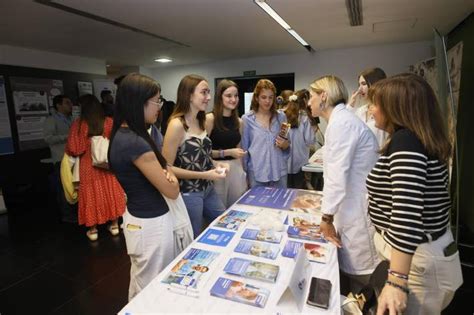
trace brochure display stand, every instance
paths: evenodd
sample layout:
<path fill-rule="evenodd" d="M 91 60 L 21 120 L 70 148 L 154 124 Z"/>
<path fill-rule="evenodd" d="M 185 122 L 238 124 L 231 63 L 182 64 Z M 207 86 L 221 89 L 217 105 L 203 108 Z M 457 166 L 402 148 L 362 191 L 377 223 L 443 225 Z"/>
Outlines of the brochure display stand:
<path fill-rule="evenodd" d="M 269 313 L 340 314 L 339 268 L 336 248 L 322 238 L 319 232 L 321 193 L 312 191 L 259 187 L 250 190 L 238 201 L 219 217 L 180 254 L 143 290 L 121 310 L 119 314 L 162 313 Z M 329 280 L 332 284 L 328 309 L 319 308 L 307 304 L 307 298 L 312 277 L 316 277 Z"/>

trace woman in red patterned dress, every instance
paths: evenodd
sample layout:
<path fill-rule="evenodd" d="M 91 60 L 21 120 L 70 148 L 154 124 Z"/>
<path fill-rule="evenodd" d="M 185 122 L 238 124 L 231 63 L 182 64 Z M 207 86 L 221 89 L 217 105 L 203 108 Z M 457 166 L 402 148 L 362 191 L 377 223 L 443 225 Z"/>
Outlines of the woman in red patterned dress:
<path fill-rule="evenodd" d="M 80 158 L 80 173 L 78 221 L 79 225 L 84 225 L 89 228 L 87 232 L 88 238 L 92 241 L 97 240 L 98 236 L 97 225 L 112 221 L 109 230 L 112 235 L 119 234 L 118 218 L 124 213 L 125 207 L 125 193 L 114 175 L 110 171 L 92 166 L 91 145 L 91 137 L 99 134 L 109 139 L 113 123 L 112 119 L 105 116 L 102 106 L 94 95 L 88 95 L 84 95 L 79 98 L 79 103 L 81 107 L 81 116 L 73 123 L 69 133 L 66 149 L 67 154 Z"/>

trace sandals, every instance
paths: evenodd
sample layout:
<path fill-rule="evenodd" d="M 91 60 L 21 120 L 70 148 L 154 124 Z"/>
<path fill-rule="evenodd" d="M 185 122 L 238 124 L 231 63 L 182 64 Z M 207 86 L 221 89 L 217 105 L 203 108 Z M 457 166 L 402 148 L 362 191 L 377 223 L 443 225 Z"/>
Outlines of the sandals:
<path fill-rule="evenodd" d="M 108 228 L 108 229 L 111 234 L 111 235 L 115 236 L 119 234 L 120 232 L 119 226 L 117 225 L 110 225 Z"/>
<path fill-rule="evenodd" d="M 98 238 L 98 231 L 96 230 L 88 230 L 86 233 L 86 234 L 90 241 L 96 241 Z"/>

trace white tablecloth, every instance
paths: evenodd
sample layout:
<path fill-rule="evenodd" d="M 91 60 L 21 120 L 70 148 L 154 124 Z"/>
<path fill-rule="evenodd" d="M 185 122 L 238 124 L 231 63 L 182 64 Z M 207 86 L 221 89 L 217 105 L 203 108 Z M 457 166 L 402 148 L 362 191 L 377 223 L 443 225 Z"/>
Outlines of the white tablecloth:
<path fill-rule="evenodd" d="M 279 304 L 278 299 L 284 289 L 283 283 L 287 283 L 295 263 L 293 259 L 281 256 L 282 251 L 288 239 L 285 231 L 280 245 L 280 252 L 276 261 L 233 252 L 240 239 L 241 235 L 246 228 L 243 224 L 226 247 L 213 246 L 195 241 L 169 265 L 143 290 L 128 304 L 118 314 L 185 313 L 212 313 L 216 314 L 231 313 L 247 314 L 253 313 L 288 314 L 299 313 L 296 303 L 288 293 L 284 295 Z M 167 284 L 161 283 L 162 279 L 169 273 L 171 268 L 186 254 L 191 247 L 199 249 L 209 250 L 221 253 L 211 269 L 212 273 L 202 289 L 199 298 L 183 295 L 170 291 Z M 212 296 L 208 293 L 219 276 L 223 276 L 227 278 L 240 281 L 269 289 L 271 293 L 264 309 Z M 340 314 L 340 300 L 339 269 L 336 247 L 329 243 L 331 249 L 328 255 L 328 260 L 326 264 L 312 262 L 312 276 L 331 280 L 332 290 L 330 296 L 330 305 L 328 310 L 305 305 L 302 313 L 321 314 Z M 231 257 L 238 257 L 280 265 L 280 271 L 276 283 L 268 283 L 255 280 L 228 275 L 223 270 L 225 265 Z M 230 209 L 254 213 L 258 212 L 263 208 L 235 204 Z M 213 228 L 212 222 L 209 228 Z"/>

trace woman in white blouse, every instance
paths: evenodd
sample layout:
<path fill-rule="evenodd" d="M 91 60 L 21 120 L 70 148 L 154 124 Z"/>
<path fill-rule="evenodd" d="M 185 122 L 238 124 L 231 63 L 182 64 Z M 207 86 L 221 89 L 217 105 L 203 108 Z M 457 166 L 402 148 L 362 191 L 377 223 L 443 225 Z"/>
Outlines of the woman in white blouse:
<path fill-rule="evenodd" d="M 371 105 L 368 98 L 368 91 L 370 87 L 378 81 L 386 78 L 385 72 L 379 68 L 370 68 L 361 72 L 358 77 L 359 88 L 353 93 L 347 107 L 347 109 L 351 111 L 364 122 L 365 122 L 370 129 L 374 134 L 377 140 L 379 147 L 381 148 L 387 139 L 388 133 L 385 131 L 376 127 L 371 109 Z M 364 104 L 357 108 L 355 107 L 357 102 Z"/>

